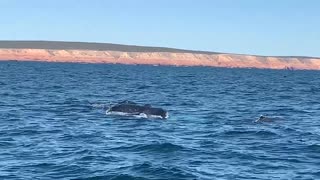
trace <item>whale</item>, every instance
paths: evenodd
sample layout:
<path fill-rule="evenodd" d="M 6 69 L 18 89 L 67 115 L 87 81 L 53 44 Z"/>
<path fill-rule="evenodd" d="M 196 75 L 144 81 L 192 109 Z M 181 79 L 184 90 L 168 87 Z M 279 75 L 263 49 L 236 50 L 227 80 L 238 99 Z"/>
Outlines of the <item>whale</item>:
<path fill-rule="evenodd" d="M 272 116 L 260 115 L 260 117 L 253 122 L 257 122 L 255 123 L 264 122 L 272 122 L 283 119 L 280 117 Z"/>
<path fill-rule="evenodd" d="M 121 102 L 116 104 L 109 107 L 110 108 L 106 110 L 106 114 L 113 114 L 129 116 L 137 116 L 149 118 L 154 118 L 167 119 L 168 117 L 168 112 L 165 110 L 161 108 L 153 107 L 150 104 L 140 105 L 134 102 L 130 101 L 123 101 Z"/>

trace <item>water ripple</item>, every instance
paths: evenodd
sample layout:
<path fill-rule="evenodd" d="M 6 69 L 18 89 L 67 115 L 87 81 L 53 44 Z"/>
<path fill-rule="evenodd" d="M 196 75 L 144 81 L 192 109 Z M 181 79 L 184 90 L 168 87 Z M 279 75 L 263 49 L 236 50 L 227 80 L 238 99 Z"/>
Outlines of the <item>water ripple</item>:
<path fill-rule="evenodd" d="M 1 61 L 0 70 L 0 179 L 206 179 L 319 179 L 320 140 L 320 106 L 317 100 L 320 99 L 318 71 L 291 71 L 192 67 L 166 67 L 87 64 L 16 62 Z M 105 115 L 105 106 L 93 107 L 92 104 L 107 104 L 129 99 L 139 103 L 163 107 L 169 111 L 170 117 L 167 121 L 160 121 Z M 262 114 L 277 117 L 274 122 L 253 123 Z"/>

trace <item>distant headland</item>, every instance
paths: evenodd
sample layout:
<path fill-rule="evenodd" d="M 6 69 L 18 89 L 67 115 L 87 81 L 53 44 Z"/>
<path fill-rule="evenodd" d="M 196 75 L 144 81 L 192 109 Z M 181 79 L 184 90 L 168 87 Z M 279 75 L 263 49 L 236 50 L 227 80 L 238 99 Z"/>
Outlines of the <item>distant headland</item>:
<path fill-rule="evenodd" d="M 33 61 L 58 62 L 92 63 L 134 64 L 157 65 L 190 66 L 206 66 L 215 67 L 238 68 L 251 68 L 274 69 L 297 69 L 320 70 L 320 58 L 316 57 L 292 56 L 263 56 L 214 52 L 189 50 L 161 47 L 151 47 L 102 43 L 72 42 L 46 41 L 0 41 L 0 60 Z"/>

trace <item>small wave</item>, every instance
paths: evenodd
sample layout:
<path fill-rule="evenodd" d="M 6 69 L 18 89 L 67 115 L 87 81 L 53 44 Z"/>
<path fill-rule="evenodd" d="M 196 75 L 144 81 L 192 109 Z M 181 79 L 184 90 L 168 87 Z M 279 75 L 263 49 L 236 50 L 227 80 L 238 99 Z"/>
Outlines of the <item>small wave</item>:
<path fill-rule="evenodd" d="M 15 144 L 16 143 L 5 141 L 0 141 L 0 147 L 5 147 L 14 146 Z"/>
<path fill-rule="evenodd" d="M 262 130 L 258 131 L 244 130 L 245 131 L 235 130 L 229 130 L 231 131 L 226 131 L 222 133 L 225 135 L 231 136 L 246 135 L 262 136 L 276 136 L 279 134 L 269 131 Z"/>
<path fill-rule="evenodd" d="M 93 162 L 91 161 L 98 162 L 118 162 L 118 159 L 116 157 L 110 156 L 103 156 L 91 155 L 87 155 L 85 156 L 80 157 L 82 158 L 77 159 L 77 161 L 81 161 L 84 162 L 82 161 Z"/>
<path fill-rule="evenodd" d="M 146 151 L 149 152 L 164 153 L 168 153 L 172 152 L 179 151 L 183 150 L 185 148 L 183 146 L 177 145 L 170 143 L 154 143 L 152 144 L 146 144 L 148 145 L 143 144 L 135 145 L 127 147 L 119 147 L 115 149 L 120 150 L 124 150 L 124 149 L 136 152 Z"/>
<path fill-rule="evenodd" d="M 136 89 L 140 89 L 141 90 L 151 88 L 153 86 L 144 85 L 142 86 L 140 86 Z"/>
<path fill-rule="evenodd" d="M 142 174 L 140 175 L 149 179 L 159 178 L 160 177 L 163 179 L 196 179 L 197 177 L 190 173 L 185 171 L 178 167 L 174 167 L 162 165 L 155 165 L 151 163 L 147 162 L 143 162 L 145 163 L 137 164 L 136 164 L 130 167 L 129 170 L 130 171 L 134 172 L 136 174 Z"/>
<path fill-rule="evenodd" d="M 274 133 L 276 132 L 266 131 L 258 131 L 254 133 L 256 134 L 254 135 L 263 136 L 277 136 L 280 134 Z"/>
<path fill-rule="evenodd" d="M 162 119 L 162 117 L 161 116 L 153 115 L 148 115 L 144 113 L 141 113 L 137 115 L 135 113 L 134 115 L 129 113 L 117 112 L 112 112 L 106 111 L 106 115 L 124 116 L 137 118 L 140 119 Z M 168 119 L 168 114 L 167 117 Z"/>
<path fill-rule="evenodd" d="M 138 115 L 134 115 L 129 113 L 117 112 L 112 112 L 106 111 L 106 115 L 122 116 L 132 117 L 139 118 L 148 118 L 146 114 L 142 113 L 141 113 Z"/>
<path fill-rule="evenodd" d="M 119 174 L 121 175 L 117 175 L 109 178 L 111 179 L 109 180 L 130 180 L 128 179 L 133 180 L 147 180 L 147 178 L 139 177 L 140 176 L 135 176 L 127 174 Z"/>
<path fill-rule="evenodd" d="M 64 87 L 62 86 L 58 85 L 54 85 L 50 88 L 55 89 L 62 89 Z"/>
<path fill-rule="evenodd" d="M 144 145 L 140 148 L 145 149 L 147 149 L 155 151 L 164 153 L 177 151 L 185 149 L 184 148 L 184 147 L 170 143 L 158 143 L 156 144 Z"/>
<path fill-rule="evenodd" d="M 101 175 L 91 176 L 83 178 L 77 178 L 73 180 L 103 180 L 107 179 L 112 180 L 130 180 L 128 179 L 133 180 L 147 180 L 147 178 L 140 177 L 127 174 L 123 174 L 119 173 L 116 175 Z"/>
<path fill-rule="evenodd" d="M 23 127 L 25 128 L 14 129 L 16 130 L 11 130 L 10 135 L 13 136 L 19 136 L 24 135 L 29 136 L 37 135 L 42 132 L 39 131 L 41 130 L 37 130 L 35 129 L 40 129 L 38 128 L 34 128 L 35 130 L 31 129 L 26 129 L 30 127 Z"/>
<path fill-rule="evenodd" d="M 312 145 L 308 145 L 308 148 L 314 151 L 320 152 L 320 144 L 310 144 Z"/>

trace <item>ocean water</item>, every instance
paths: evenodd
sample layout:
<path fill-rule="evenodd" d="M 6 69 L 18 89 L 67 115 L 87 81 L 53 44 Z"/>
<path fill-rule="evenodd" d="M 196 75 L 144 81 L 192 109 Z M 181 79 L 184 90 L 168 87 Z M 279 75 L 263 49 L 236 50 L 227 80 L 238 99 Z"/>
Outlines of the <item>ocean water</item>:
<path fill-rule="evenodd" d="M 320 71 L 299 71 L 186 67 L 139 66 L 119 65 L 19 62 L 0 62 L 0 179 L 180 179 L 320 179 Z M 103 106 L 124 100 L 128 100 L 143 104 L 149 104 L 167 109 L 170 115 L 169 120 L 151 120 L 138 118 L 115 116 L 106 116 Z M 253 122 L 262 114 L 277 118 L 272 122 Z"/>

